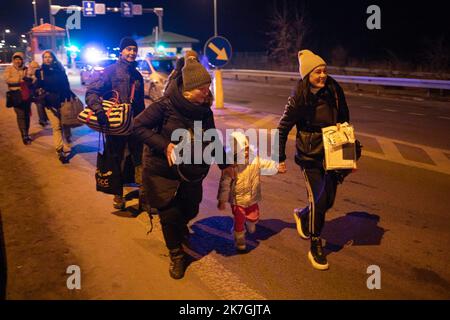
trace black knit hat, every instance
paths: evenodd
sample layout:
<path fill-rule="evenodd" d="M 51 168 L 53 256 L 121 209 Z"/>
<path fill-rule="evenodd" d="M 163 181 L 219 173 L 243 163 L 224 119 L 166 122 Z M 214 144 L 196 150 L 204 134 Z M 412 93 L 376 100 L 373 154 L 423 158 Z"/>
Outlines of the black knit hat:
<path fill-rule="evenodd" d="M 130 46 L 135 46 L 137 48 L 138 46 L 135 40 L 129 37 L 125 37 L 121 39 L 120 44 L 120 51 L 121 51 L 127 47 Z"/>
<path fill-rule="evenodd" d="M 191 90 L 196 89 L 204 85 L 211 83 L 211 77 L 208 72 L 198 61 L 194 56 L 185 56 L 185 64 L 182 70 L 183 86 L 184 91 L 188 91 Z"/>

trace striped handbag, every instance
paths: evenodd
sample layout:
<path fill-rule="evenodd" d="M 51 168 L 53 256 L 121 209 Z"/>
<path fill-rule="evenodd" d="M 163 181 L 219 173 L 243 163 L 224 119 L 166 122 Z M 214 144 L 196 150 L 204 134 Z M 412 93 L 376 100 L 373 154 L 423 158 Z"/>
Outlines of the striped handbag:
<path fill-rule="evenodd" d="M 78 120 L 92 129 L 96 131 L 101 132 L 107 135 L 130 135 L 133 127 L 133 117 L 130 103 L 119 103 L 119 95 L 117 91 L 111 91 L 116 94 L 116 97 L 108 100 L 102 100 L 102 106 L 108 119 L 108 126 L 101 126 L 98 122 L 95 112 L 90 107 L 85 107 L 83 111 L 79 113 Z M 132 93 L 131 103 L 132 102 L 134 94 L 134 84 L 131 91 Z"/>

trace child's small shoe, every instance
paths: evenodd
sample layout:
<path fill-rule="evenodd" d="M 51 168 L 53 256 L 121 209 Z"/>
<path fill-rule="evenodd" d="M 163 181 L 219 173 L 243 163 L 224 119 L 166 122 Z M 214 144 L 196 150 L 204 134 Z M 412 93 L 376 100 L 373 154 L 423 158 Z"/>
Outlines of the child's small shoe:
<path fill-rule="evenodd" d="M 234 233 L 235 245 L 238 251 L 245 251 L 246 249 L 245 230 L 240 232 L 234 231 Z"/>
<path fill-rule="evenodd" d="M 245 223 L 246 225 L 247 231 L 251 234 L 252 234 L 256 231 L 256 227 L 257 221 L 253 222 L 247 220 Z"/>

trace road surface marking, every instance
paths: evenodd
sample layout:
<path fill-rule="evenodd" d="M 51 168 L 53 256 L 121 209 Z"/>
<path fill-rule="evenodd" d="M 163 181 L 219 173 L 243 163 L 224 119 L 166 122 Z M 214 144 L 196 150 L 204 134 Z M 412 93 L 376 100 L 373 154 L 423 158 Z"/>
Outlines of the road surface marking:
<path fill-rule="evenodd" d="M 394 112 L 398 112 L 398 110 L 385 108 L 381 110 L 384 110 L 382 111 Z"/>
<path fill-rule="evenodd" d="M 418 116 L 423 116 L 426 114 L 418 113 L 410 112 L 407 114 Z"/>
<path fill-rule="evenodd" d="M 267 115 L 261 119 L 254 122 L 249 125 L 253 128 L 261 128 L 279 118 L 274 115 L 268 114 L 270 115 Z"/>
<path fill-rule="evenodd" d="M 375 107 L 369 106 L 360 106 L 361 108 L 372 109 Z"/>
<path fill-rule="evenodd" d="M 189 248 L 184 248 L 187 253 L 198 261 L 190 265 L 189 270 L 194 271 L 196 276 L 200 278 L 203 284 L 209 288 L 215 295 L 225 300 L 241 300 L 244 298 L 250 300 L 266 300 L 268 299 L 255 290 L 249 287 L 235 274 L 224 267 L 211 253 L 204 256 Z M 216 229 L 198 223 L 194 225 L 206 232 L 229 240 L 234 241 L 231 235 Z M 164 244 L 164 242 L 158 217 L 153 217 L 153 227 L 152 236 Z M 139 215 L 137 219 L 138 223 L 147 231 L 149 230 L 149 221 L 146 215 Z M 254 242 L 247 240 L 247 243 L 256 246 Z"/>
<path fill-rule="evenodd" d="M 450 117 L 442 116 L 438 116 L 438 118 L 449 120 L 450 120 Z"/>
<path fill-rule="evenodd" d="M 394 162 L 413 167 L 422 168 L 450 175 L 450 159 L 444 155 L 446 154 L 450 154 L 450 150 L 428 147 L 430 146 L 420 145 L 403 141 L 361 132 L 357 132 L 356 136 L 367 137 L 375 139 L 379 145 L 383 153 L 370 152 L 363 149 L 363 155 L 370 157 Z M 401 154 L 396 144 L 399 144 L 422 149 L 431 159 L 436 165 L 422 163 L 407 159 Z M 232 123 L 233 127 L 242 128 L 246 124 L 238 122 L 243 121 L 255 127 L 262 123 L 266 124 L 269 119 L 269 115 L 257 120 L 258 116 L 253 116 L 248 113 L 239 112 L 243 115 L 238 121 L 224 118 L 223 123 L 230 126 Z M 278 119 L 275 115 L 269 114 L 273 117 L 272 128 L 276 128 L 278 123 Z M 295 141 L 296 137 L 295 130 L 290 130 L 289 139 Z M 366 106 L 360 106 L 364 107 L 372 109 L 372 107 Z M 237 112 L 230 113 L 230 115 Z M 260 115 L 265 113 L 259 113 Z"/>

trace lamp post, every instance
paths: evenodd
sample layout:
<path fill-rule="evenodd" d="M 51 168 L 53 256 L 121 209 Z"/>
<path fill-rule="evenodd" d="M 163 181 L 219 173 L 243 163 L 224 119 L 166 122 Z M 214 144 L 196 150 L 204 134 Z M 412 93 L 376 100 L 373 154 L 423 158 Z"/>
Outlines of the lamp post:
<path fill-rule="evenodd" d="M 214 36 L 216 37 L 218 36 L 217 25 L 217 0 L 214 0 Z"/>
<path fill-rule="evenodd" d="M 55 18 L 52 13 L 51 6 L 52 8 L 52 0 L 49 0 L 49 15 L 51 27 L 51 47 L 52 51 L 56 53 L 56 48 L 55 31 Z"/>
<path fill-rule="evenodd" d="M 36 0 L 34 0 L 32 1 L 34 13 L 34 25 L 32 26 L 36 27 L 38 25 L 37 18 Z"/>

